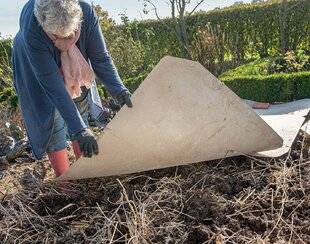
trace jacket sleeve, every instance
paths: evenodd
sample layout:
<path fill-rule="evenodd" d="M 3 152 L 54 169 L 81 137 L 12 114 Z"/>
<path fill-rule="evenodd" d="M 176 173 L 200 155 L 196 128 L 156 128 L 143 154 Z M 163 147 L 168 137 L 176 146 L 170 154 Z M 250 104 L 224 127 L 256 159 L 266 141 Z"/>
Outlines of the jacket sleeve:
<path fill-rule="evenodd" d="M 86 51 L 91 63 L 93 69 L 97 77 L 103 84 L 110 94 L 114 97 L 118 94 L 124 90 L 127 90 L 123 84 L 117 70 L 109 53 L 107 49 L 103 34 L 102 33 L 98 19 L 93 9 L 89 6 L 89 10 L 85 18 L 87 18 L 86 23 Z"/>
<path fill-rule="evenodd" d="M 31 64 L 31 68 L 32 68 L 38 80 L 45 91 L 48 97 L 58 110 L 65 121 L 71 133 L 73 134 L 77 133 L 86 128 L 86 126 L 78 110 L 66 89 L 64 81 L 59 69 L 52 55 L 52 51 L 45 42 L 46 40 L 41 39 L 34 34 L 32 35 L 28 34 L 26 41 L 27 55 Z"/>

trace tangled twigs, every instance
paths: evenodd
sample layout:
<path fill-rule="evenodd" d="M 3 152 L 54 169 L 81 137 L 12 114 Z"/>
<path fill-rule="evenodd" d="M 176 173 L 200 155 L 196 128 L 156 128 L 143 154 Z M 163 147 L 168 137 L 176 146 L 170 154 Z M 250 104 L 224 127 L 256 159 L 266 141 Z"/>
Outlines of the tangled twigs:
<path fill-rule="evenodd" d="M 308 155 L 301 152 L 309 150 L 305 137 L 301 134 L 290 155 L 277 159 L 261 159 L 243 156 L 219 161 L 154 171 L 117 178 L 108 178 L 68 183 L 66 192 L 57 184 L 39 181 L 29 181 L 26 186 L 18 187 L 18 183 L 8 186 L 4 192 L 11 187 L 22 190 L 6 194 L 0 204 L 0 243 L 48 243 L 52 242 L 71 243 L 226 243 L 306 243 L 310 238 L 309 220 L 310 216 L 310 161 Z M 26 169 L 33 175 L 48 178 L 49 170 L 43 174 L 36 174 L 39 165 L 33 166 L 27 165 Z M 21 176 L 10 166 L 10 178 Z M 45 163 L 43 168 L 48 168 Z"/>

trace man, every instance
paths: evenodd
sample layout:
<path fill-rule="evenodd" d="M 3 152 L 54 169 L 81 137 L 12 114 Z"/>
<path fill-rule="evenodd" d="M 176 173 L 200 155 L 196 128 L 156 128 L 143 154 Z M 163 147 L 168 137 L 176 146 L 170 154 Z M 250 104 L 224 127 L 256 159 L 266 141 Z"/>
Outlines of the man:
<path fill-rule="evenodd" d="M 32 150 L 37 159 L 41 159 L 46 152 L 57 177 L 61 175 L 70 167 L 66 147 L 67 130 L 69 132 L 76 158 L 79 158 L 82 154 L 87 158 L 99 153 L 98 145 L 94 136 L 88 127 L 87 121 L 89 106 L 88 94 L 95 83 L 92 82 L 96 76 L 105 86 L 109 93 L 122 105 L 126 103 L 131 108 L 130 93 L 122 83 L 117 71 L 107 50 L 98 19 L 92 7 L 84 1 L 72 0 L 29 0 L 23 8 L 20 19 L 20 29 L 14 40 L 12 58 L 14 78 L 14 85 L 18 95 L 20 105 Z"/>

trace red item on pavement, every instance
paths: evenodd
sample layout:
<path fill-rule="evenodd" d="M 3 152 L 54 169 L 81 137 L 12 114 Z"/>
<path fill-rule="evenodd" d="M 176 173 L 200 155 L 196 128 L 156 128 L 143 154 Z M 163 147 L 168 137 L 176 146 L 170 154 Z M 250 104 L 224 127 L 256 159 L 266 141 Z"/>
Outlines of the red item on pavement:
<path fill-rule="evenodd" d="M 269 104 L 271 103 L 263 103 L 257 102 L 253 104 L 252 108 L 255 109 L 269 109 L 271 105 Z"/>

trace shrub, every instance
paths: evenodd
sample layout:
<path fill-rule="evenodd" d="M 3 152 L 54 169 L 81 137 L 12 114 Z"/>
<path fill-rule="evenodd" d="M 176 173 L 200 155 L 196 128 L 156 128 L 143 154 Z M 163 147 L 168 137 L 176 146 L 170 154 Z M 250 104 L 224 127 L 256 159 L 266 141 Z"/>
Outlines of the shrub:
<path fill-rule="evenodd" d="M 148 74 L 146 71 L 145 73 L 141 73 L 141 74 L 135 77 L 130 78 L 122 80 L 127 89 L 128 88 L 131 93 L 134 93 L 135 91 L 144 80 L 147 76 Z M 106 90 L 104 86 L 99 82 L 98 83 L 98 89 L 100 97 L 104 98 L 108 98 L 110 96 L 108 92 Z"/>
<path fill-rule="evenodd" d="M 268 73 L 268 68 L 271 62 L 269 58 L 264 58 L 266 59 L 262 59 L 251 62 L 240 66 L 234 69 L 229 70 L 221 75 L 220 77 L 223 78 L 227 77 L 227 78 L 235 76 L 237 77 L 240 76 L 246 76 L 263 75 L 267 75 Z"/>
<path fill-rule="evenodd" d="M 110 53 L 120 74 L 120 76 L 124 79 L 138 75 L 143 69 L 144 62 L 145 56 L 145 52 L 143 47 L 139 41 L 134 41 L 132 37 L 125 33 L 121 33 L 107 35 L 107 39 Z"/>
<path fill-rule="evenodd" d="M 310 97 L 310 72 L 300 72 L 296 73 L 283 74 L 284 73 L 261 76 L 262 75 L 242 76 L 224 76 L 220 79 L 241 98 L 253 100 L 263 102 L 287 102 L 291 101 Z"/>
<path fill-rule="evenodd" d="M 199 49 L 195 59 L 200 61 L 207 66 L 213 64 L 214 60 L 221 60 L 224 54 L 219 52 L 214 52 L 214 44 L 220 44 L 222 52 L 224 50 L 225 60 L 234 60 L 235 63 L 240 64 L 245 60 L 252 58 L 263 58 L 280 53 L 280 38 L 281 40 L 279 7 L 281 6 L 279 1 L 267 1 L 267 2 L 255 4 L 241 4 L 221 9 L 217 9 L 207 12 L 201 11 L 187 18 L 187 23 L 188 35 L 190 43 L 194 43 L 198 41 L 201 46 Z M 175 34 L 169 30 L 166 26 L 173 26 L 174 22 L 169 18 L 158 21 L 148 20 L 135 23 L 130 30 L 131 35 L 145 47 L 148 63 L 156 64 L 163 56 L 168 55 L 181 57 L 181 54 Z M 310 18 L 310 2 L 307 0 L 297 0 L 288 2 L 289 7 L 287 23 L 288 27 L 288 32 L 287 37 L 289 50 L 309 50 L 310 46 L 309 38 L 310 28 L 309 22 Z M 212 56 L 208 57 L 209 53 L 204 52 L 210 49 L 213 51 Z M 210 32 L 214 34 L 211 37 L 216 40 L 210 40 Z M 119 26 L 120 30 L 127 27 Z M 200 31 L 202 35 L 196 35 Z"/>
<path fill-rule="evenodd" d="M 2 80 L 6 80 L 11 79 L 12 74 L 11 63 L 11 53 L 12 41 L 10 38 L 4 39 L 0 37 L 0 75 L 2 79 Z"/>
<path fill-rule="evenodd" d="M 124 80 L 124 83 L 127 88 L 133 93 L 139 86 L 144 80 L 147 77 L 148 73 L 143 73 L 138 76 L 133 78 L 131 78 Z"/>
<path fill-rule="evenodd" d="M 14 88 L 11 87 L 7 87 L 0 91 L 0 104 L 2 104 L 6 106 L 6 107 L 13 108 L 13 109 L 17 108 L 18 104 L 18 99 L 15 91 Z"/>
<path fill-rule="evenodd" d="M 200 63 L 205 67 L 211 72 L 217 76 L 222 71 L 224 63 L 225 48 L 224 45 L 224 35 L 221 31 L 220 27 L 213 29 L 209 26 L 205 28 L 199 28 L 197 32 L 194 36 L 194 40 L 191 44 L 190 51 L 192 58 Z"/>
<path fill-rule="evenodd" d="M 282 72 L 286 73 L 304 71 L 309 71 L 310 69 L 310 55 L 305 54 L 305 52 L 301 51 L 300 51 L 296 53 L 292 51 L 288 51 L 285 55 L 282 55 L 274 59 L 271 63 L 268 68 L 268 72 L 269 74 Z"/>

